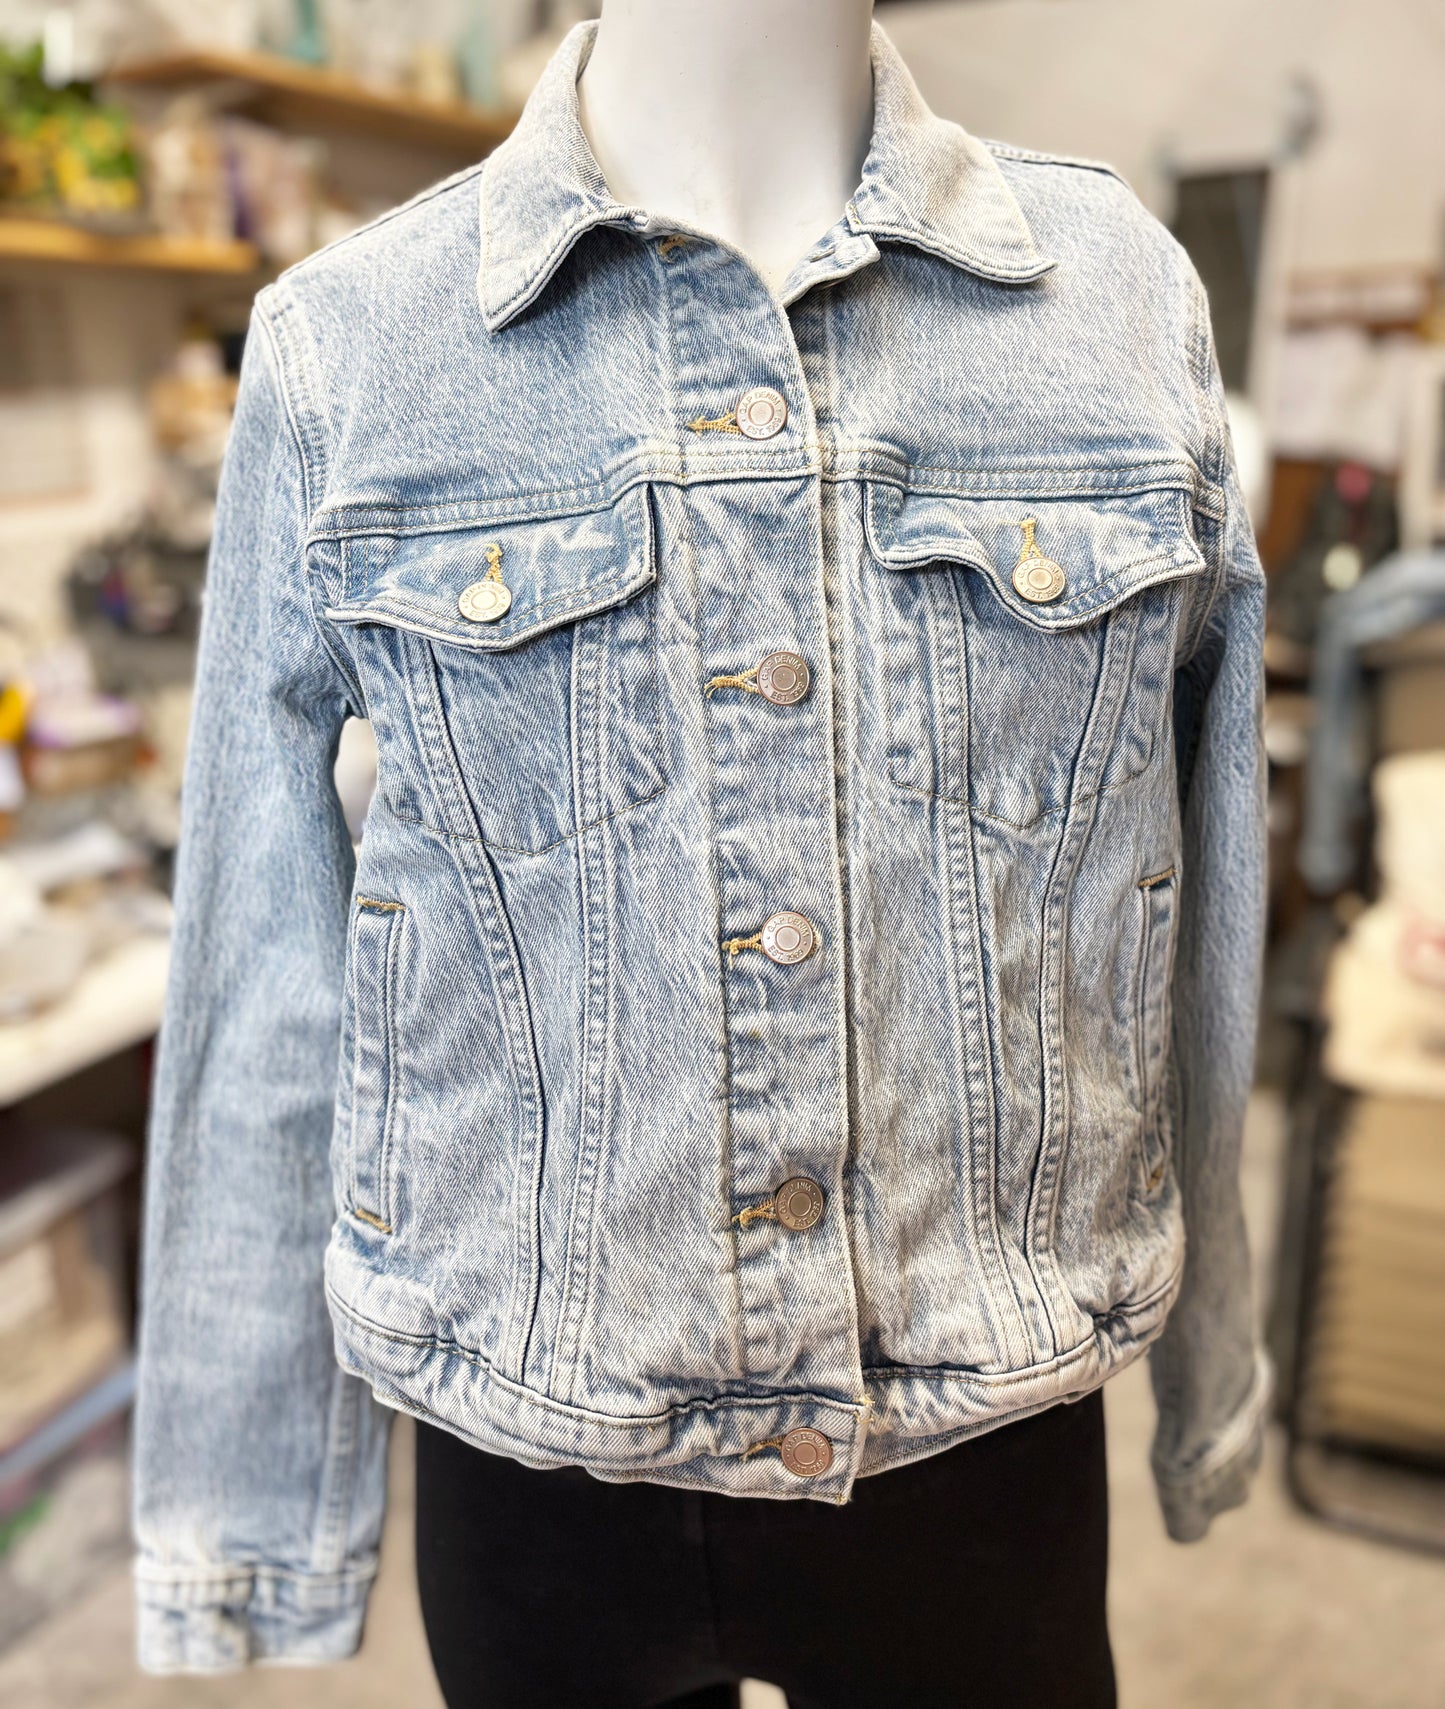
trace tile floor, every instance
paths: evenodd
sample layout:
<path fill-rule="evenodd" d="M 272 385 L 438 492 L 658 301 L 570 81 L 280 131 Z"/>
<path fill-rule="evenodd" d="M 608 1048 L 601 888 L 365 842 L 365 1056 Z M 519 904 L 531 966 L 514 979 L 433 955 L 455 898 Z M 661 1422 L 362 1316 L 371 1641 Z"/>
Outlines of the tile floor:
<path fill-rule="evenodd" d="M 1110 1381 L 1105 1390 L 1111 1490 L 1110 1619 L 1123 1709 L 1440 1709 L 1445 1702 L 1445 1562 L 1330 1528 L 1295 1510 L 1282 1483 L 1283 1440 L 1276 1428 L 1251 1503 L 1220 1518 L 1203 1544 L 1179 1546 L 1164 1536 L 1146 1464 L 1154 1408 L 1142 1359 Z M 393 1431 L 392 1494 L 382 1564 L 362 1655 L 331 1669 L 263 1668 L 221 1677 L 154 1679 L 133 1668 L 130 1581 L 122 1572 L 0 1659 L 0 1709 L 319 1709 L 441 1709 L 421 1629 L 412 1574 L 410 1527 L 411 1425 L 404 1416 Z M 1270 1099 L 1257 1097 L 1247 1138 L 1245 1181 L 1254 1257 L 1260 1274 L 1270 1272 L 1277 1217 L 1280 1123 Z M 779 1709 L 783 1699 L 769 1686 L 748 1686 L 747 1709 Z"/>

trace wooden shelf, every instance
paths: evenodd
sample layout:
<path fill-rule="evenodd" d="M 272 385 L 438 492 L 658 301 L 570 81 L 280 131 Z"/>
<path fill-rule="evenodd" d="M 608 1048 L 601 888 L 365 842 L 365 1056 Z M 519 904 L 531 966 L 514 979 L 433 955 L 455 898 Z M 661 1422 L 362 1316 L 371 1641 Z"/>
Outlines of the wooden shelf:
<path fill-rule="evenodd" d="M 120 64 L 105 74 L 105 81 L 157 87 L 182 87 L 210 83 L 236 83 L 239 106 L 258 117 L 287 129 L 320 128 L 353 132 L 471 158 L 481 157 L 511 132 L 517 116 L 515 111 L 482 109 L 463 103 L 438 103 L 371 87 L 345 75 L 271 55 L 194 50 Z"/>
<path fill-rule="evenodd" d="M 10 1104 L 155 1033 L 161 1021 L 170 956 L 169 935 L 143 934 L 130 939 L 87 967 L 64 997 L 29 1019 L 0 1024 L 0 1105 Z"/>
<path fill-rule="evenodd" d="M 238 240 L 221 242 L 146 234 L 121 236 L 95 232 L 56 220 L 0 217 L 0 261 L 55 262 L 99 268 L 143 269 L 203 274 L 243 275 L 257 271 L 262 263 L 255 246 Z"/>

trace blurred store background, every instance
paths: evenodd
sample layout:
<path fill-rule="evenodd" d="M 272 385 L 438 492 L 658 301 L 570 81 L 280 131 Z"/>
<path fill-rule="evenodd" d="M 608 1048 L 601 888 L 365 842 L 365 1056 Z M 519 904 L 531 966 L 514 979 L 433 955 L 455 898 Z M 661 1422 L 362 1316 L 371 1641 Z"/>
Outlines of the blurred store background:
<path fill-rule="evenodd" d="M 1282 1378 L 1258 1493 L 1187 1550 L 1164 1540 L 1144 1462 L 1153 1414 L 1142 1363 L 1107 1386 L 1113 1504 L 1111 1614 L 1125 1709 L 1202 1705 L 1421 1708 L 1445 1703 L 1445 369 L 1445 5 L 1424 0 L 906 0 L 878 8 L 933 108 L 986 137 L 1109 160 L 1190 250 L 1208 286 L 1238 451 L 1270 585 L 1267 726 L 1272 798 L 1272 931 L 1246 1183 L 1261 1312 Z M 130 1659 L 126 1456 L 143 1115 L 167 963 L 168 888 L 206 544 L 250 297 L 275 271 L 495 146 L 566 28 L 597 8 L 536 0 L 76 0 L 68 6 L 0 0 L 0 1706 L 247 1704 L 437 1705 L 408 1572 L 408 1420 L 399 1421 L 387 1556 L 363 1655 L 342 1667 L 198 1681 L 144 1679 Z M 337 779 L 357 834 L 372 780 L 365 727 L 349 727 Z"/>

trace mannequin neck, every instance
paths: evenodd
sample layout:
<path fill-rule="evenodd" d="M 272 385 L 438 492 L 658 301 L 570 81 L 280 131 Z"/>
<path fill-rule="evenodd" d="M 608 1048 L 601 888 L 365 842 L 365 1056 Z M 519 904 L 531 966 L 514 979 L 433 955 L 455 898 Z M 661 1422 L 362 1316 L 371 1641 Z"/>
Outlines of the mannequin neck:
<path fill-rule="evenodd" d="M 579 121 L 614 197 L 696 225 L 746 253 L 773 290 L 777 290 L 800 255 L 839 217 L 859 181 L 873 126 L 869 49 L 873 0 L 603 0 L 595 41 L 578 81 Z"/>

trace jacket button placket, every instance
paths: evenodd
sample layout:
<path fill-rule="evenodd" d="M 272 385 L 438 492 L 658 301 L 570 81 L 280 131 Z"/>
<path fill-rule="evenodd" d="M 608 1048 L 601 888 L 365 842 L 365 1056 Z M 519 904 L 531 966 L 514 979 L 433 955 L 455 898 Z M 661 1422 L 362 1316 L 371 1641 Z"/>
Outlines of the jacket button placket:
<path fill-rule="evenodd" d="M 834 1446 L 825 1457 L 806 1439 L 784 1478 L 846 1476 L 851 1419 L 802 1399 L 804 1391 L 856 1396 L 861 1384 L 851 1263 L 842 1210 L 847 1137 L 841 931 L 828 629 L 822 565 L 821 482 L 808 448 L 814 436 L 813 404 L 802 379 L 823 329 L 808 301 L 784 319 L 754 271 L 719 246 L 693 242 L 666 269 L 677 355 L 684 455 L 708 474 L 686 488 L 697 585 L 696 625 L 711 767 L 727 1058 L 727 1179 L 733 1196 L 718 1209 L 734 1229 L 745 1376 L 800 1394 L 797 1415 L 781 1417 L 778 1428 L 821 1432 Z"/>

